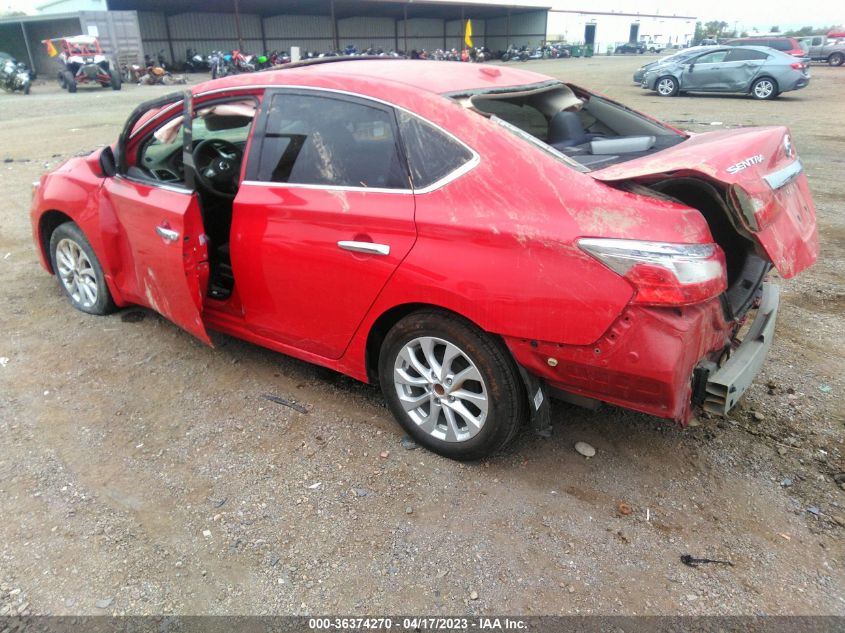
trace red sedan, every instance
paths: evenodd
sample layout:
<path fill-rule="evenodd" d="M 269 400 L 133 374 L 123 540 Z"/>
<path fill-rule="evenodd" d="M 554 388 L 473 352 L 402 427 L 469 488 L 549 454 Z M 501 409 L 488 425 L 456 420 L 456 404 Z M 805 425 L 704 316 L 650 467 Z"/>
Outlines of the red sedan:
<path fill-rule="evenodd" d="M 504 446 L 524 423 L 548 432 L 550 395 L 583 403 L 606 402 L 686 423 L 694 404 L 722 414 L 733 408 L 756 374 L 771 344 L 778 304 L 777 286 L 765 281 L 771 266 L 790 278 L 814 263 L 818 250 L 814 207 L 801 163 L 786 127 L 753 128 L 689 135 L 586 89 L 520 69 L 417 61 L 332 59 L 271 72 L 230 77 L 142 105 L 131 115 L 116 145 L 70 161 L 42 178 L 32 205 L 32 227 L 45 269 L 56 275 L 75 308 L 96 315 L 135 303 L 155 310 L 208 344 L 210 328 L 380 385 L 394 416 L 415 440 L 436 452 L 459 459 L 476 459 Z"/>

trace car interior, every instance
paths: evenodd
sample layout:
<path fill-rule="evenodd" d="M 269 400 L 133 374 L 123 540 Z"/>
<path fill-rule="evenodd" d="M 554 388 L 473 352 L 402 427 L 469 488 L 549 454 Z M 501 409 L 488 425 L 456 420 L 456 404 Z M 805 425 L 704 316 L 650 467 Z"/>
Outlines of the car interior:
<path fill-rule="evenodd" d="M 587 92 L 582 92 L 563 83 L 534 90 L 517 92 L 483 93 L 462 99 L 463 104 L 498 122 L 504 122 L 508 128 L 515 128 L 539 141 L 581 168 L 598 169 L 651 154 L 683 142 L 686 137 L 629 109 Z"/>
<path fill-rule="evenodd" d="M 230 296 L 234 286 L 229 247 L 234 197 L 237 192 L 245 148 L 257 110 L 257 102 L 249 99 L 214 104 L 197 110 L 191 126 L 195 175 L 203 222 L 209 245 L 210 275 L 207 295 L 212 298 L 223 300 Z M 183 159 L 183 135 L 182 116 L 177 116 L 158 128 L 140 144 L 136 164 L 128 168 L 127 176 L 137 180 L 186 187 Z"/>

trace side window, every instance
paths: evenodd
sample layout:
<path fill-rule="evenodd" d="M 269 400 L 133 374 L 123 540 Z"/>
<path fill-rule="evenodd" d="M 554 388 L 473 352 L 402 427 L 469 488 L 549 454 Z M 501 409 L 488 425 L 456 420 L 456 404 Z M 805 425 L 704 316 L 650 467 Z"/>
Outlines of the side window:
<path fill-rule="evenodd" d="M 771 40 L 768 45 L 772 48 L 782 51 L 786 51 L 791 50 L 792 46 L 790 42 L 785 40 Z"/>
<path fill-rule="evenodd" d="M 697 64 L 718 63 L 723 61 L 728 53 L 728 50 L 722 50 L 706 54 L 696 59 L 695 62 Z"/>
<path fill-rule="evenodd" d="M 391 109 L 374 104 L 370 106 L 360 102 L 320 95 L 277 94 L 272 97 L 259 159 L 257 177 L 259 181 L 298 184 L 397 189 L 409 189 L 409 184 L 405 166 L 402 160 L 395 131 L 395 118 Z"/>
<path fill-rule="evenodd" d="M 766 53 L 760 51 L 744 49 L 735 49 L 730 51 L 725 60 L 726 62 L 749 61 L 765 60 L 768 56 Z"/>
<path fill-rule="evenodd" d="M 400 130 L 406 151 L 413 185 L 418 190 L 432 185 L 471 160 L 473 155 L 466 147 L 423 120 L 406 112 L 399 111 Z"/>

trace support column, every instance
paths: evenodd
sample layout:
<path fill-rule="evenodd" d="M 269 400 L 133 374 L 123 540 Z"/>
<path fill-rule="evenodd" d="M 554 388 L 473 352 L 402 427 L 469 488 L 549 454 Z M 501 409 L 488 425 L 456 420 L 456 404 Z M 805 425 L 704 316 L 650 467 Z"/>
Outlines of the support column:
<path fill-rule="evenodd" d="M 465 11 L 463 6 L 461 6 L 461 25 L 459 34 L 461 38 L 461 49 L 462 51 L 467 48 L 465 34 L 466 36 L 466 26 Z"/>
<path fill-rule="evenodd" d="M 164 15 L 165 19 L 165 24 L 166 36 L 171 60 L 171 64 L 175 64 L 175 55 L 171 33 L 169 23 L 169 14 L 165 13 Z M 157 60 L 158 51 L 156 51 L 154 55 L 151 55 L 152 60 Z"/>
<path fill-rule="evenodd" d="M 26 31 L 25 24 L 22 20 L 20 24 L 25 45 L 26 48 L 30 66 L 30 69 L 34 72 L 38 72 L 35 67 L 34 60 L 32 53 L 28 36 Z"/>
<path fill-rule="evenodd" d="M 506 47 L 511 47 L 511 9 L 509 8 L 507 13 L 506 32 Z"/>
<path fill-rule="evenodd" d="M 234 0 L 235 18 L 237 35 L 238 43 L 238 50 L 242 53 L 244 52 L 241 26 L 239 6 L 239 0 Z"/>
<path fill-rule="evenodd" d="M 266 36 L 265 34 L 264 17 L 263 15 L 259 15 L 261 36 L 262 48 L 261 54 L 266 54 L 270 51 L 268 51 Z"/>
<path fill-rule="evenodd" d="M 409 55 L 410 53 L 408 49 L 408 22 L 407 3 L 403 7 L 403 11 L 404 19 L 403 23 L 404 31 L 404 46 L 406 55 Z"/>
<path fill-rule="evenodd" d="M 338 26 L 335 9 L 335 4 L 334 0 L 331 0 L 330 5 L 331 12 L 332 34 L 333 43 L 335 51 L 340 51 L 339 39 Z"/>

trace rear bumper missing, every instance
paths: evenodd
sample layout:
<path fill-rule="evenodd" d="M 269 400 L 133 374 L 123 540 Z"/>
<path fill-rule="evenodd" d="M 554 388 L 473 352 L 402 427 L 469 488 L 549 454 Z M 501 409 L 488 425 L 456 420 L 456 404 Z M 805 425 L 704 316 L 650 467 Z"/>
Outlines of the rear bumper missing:
<path fill-rule="evenodd" d="M 702 405 L 705 410 L 714 414 L 725 415 L 732 409 L 753 381 L 769 351 L 773 338 L 779 304 L 779 289 L 775 284 L 765 283 L 762 287 L 761 302 L 756 316 L 741 345 L 732 353 L 730 358 L 721 368 L 710 374 L 707 380 L 704 400 Z"/>

